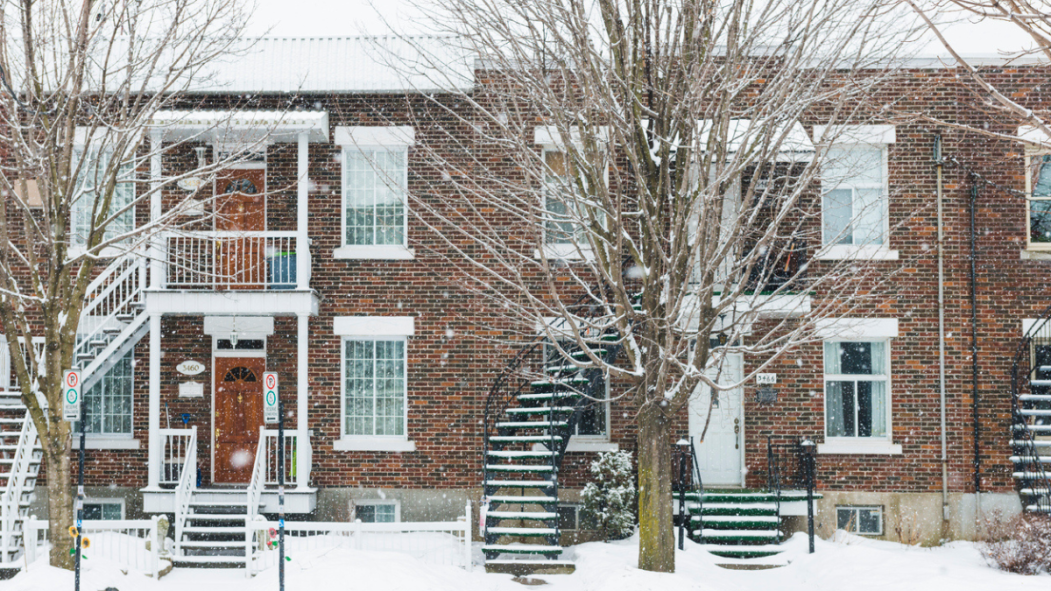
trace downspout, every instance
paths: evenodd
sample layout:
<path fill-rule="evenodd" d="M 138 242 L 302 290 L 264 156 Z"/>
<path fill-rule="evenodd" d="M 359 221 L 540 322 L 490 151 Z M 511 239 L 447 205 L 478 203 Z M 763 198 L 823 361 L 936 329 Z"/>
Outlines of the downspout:
<path fill-rule="evenodd" d="M 942 139 L 940 134 L 936 134 L 934 141 L 934 160 L 936 167 L 937 212 L 938 306 L 938 321 L 939 391 L 941 466 L 942 482 L 943 537 L 947 530 L 947 524 L 949 517 L 948 492 L 948 468 L 946 428 L 946 392 L 944 294 L 944 248 L 943 207 L 943 176 Z"/>
<path fill-rule="evenodd" d="M 978 184 L 975 178 L 971 174 L 970 201 L 970 289 L 971 311 L 971 342 L 972 364 L 972 410 L 973 432 L 973 483 L 976 499 L 976 509 L 975 514 L 976 528 L 980 522 L 981 508 L 981 471 L 980 436 L 978 388 L 979 378 L 978 347 L 977 331 L 976 264 L 977 255 L 976 248 L 975 219 L 976 213 L 976 202 L 978 195 Z"/>

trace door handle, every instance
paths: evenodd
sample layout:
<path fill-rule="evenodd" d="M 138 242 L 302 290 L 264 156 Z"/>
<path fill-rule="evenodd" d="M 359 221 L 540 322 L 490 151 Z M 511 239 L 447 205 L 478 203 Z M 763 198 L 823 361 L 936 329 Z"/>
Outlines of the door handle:
<path fill-rule="evenodd" d="M 735 417 L 734 422 L 735 444 L 735 449 L 739 449 L 740 441 L 740 419 Z"/>
<path fill-rule="evenodd" d="M 215 437 L 218 438 L 220 434 L 220 430 L 221 429 L 217 428 L 215 430 Z"/>

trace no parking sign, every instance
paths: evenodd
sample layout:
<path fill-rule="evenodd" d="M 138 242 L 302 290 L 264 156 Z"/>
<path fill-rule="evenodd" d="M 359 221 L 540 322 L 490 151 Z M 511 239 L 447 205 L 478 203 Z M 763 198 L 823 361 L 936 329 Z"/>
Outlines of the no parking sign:
<path fill-rule="evenodd" d="M 80 414 L 81 376 L 79 371 L 73 370 L 68 370 L 64 372 L 63 385 L 63 419 L 67 421 L 79 421 L 81 418 Z"/>
<path fill-rule="evenodd" d="M 263 374 L 264 390 L 264 422 L 269 423 L 273 423 L 278 422 L 279 417 L 278 394 L 278 374 L 273 372 L 267 372 Z"/>

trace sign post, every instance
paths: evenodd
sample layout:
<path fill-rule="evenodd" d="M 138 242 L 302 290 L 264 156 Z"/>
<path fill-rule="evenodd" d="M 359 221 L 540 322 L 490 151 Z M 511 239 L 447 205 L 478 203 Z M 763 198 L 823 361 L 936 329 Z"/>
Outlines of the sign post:
<path fill-rule="evenodd" d="M 274 423 L 279 421 L 279 405 L 278 401 L 279 397 L 279 385 L 278 374 L 274 372 L 266 372 L 263 374 L 264 388 L 264 422 L 269 423 Z M 280 450 L 283 444 L 279 444 Z"/>
<path fill-rule="evenodd" d="M 71 422 L 80 421 L 80 436 L 78 460 L 78 488 L 75 506 L 76 518 L 75 546 L 74 550 L 75 564 L 75 591 L 80 591 L 81 585 L 81 566 L 83 531 L 84 478 L 85 433 L 86 429 L 86 422 L 83 418 L 83 398 L 81 394 L 81 373 L 76 370 L 66 370 L 63 376 L 63 419 Z"/>
<path fill-rule="evenodd" d="M 285 556 L 284 537 L 285 523 L 284 508 L 285 461 L 284 420 L 283 406 L 279 399 L 279 383 L 278 374 L 274 372 L 265 372 L 263 376 L 264 386 L 264 423 L 278 423 L 277 453 L 278 467 L 279 526 L 278 531 L 279 559 L 279 591 L 285 591 Z"/>

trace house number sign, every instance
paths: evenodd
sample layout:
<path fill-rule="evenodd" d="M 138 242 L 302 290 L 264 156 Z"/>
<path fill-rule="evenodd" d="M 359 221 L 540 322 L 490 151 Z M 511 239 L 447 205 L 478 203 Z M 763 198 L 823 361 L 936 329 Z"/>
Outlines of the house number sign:
<path fill-rule="evenodd" d="M 197 375 L 201 373 L 205 370 L 204 364 L 198 361 L 186 360 L 179 364 L 176 368 L 178 372 L 184 375 L 191 376 Z"/>

